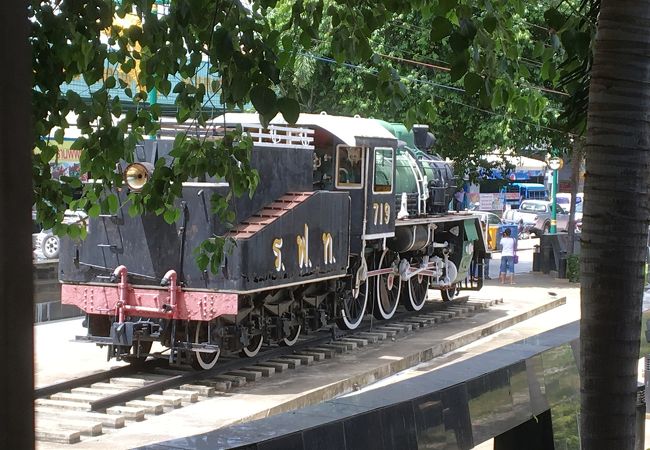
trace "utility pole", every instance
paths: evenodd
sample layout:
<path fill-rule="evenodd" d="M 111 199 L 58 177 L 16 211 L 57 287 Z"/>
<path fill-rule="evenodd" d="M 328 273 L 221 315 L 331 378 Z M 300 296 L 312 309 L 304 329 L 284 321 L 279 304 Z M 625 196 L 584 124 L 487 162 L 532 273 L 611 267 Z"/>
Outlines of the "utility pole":
<path fill-rule="evenodd" d="M 550 229 L 550 234 L 555 234 L 557 231 L 557 202 L 558 180 L 558 171 L 563 165 L 563 160 L 558 157 L 553 157 L 548 160 L 547 164 L 552 171 L 552 209 Z"/>

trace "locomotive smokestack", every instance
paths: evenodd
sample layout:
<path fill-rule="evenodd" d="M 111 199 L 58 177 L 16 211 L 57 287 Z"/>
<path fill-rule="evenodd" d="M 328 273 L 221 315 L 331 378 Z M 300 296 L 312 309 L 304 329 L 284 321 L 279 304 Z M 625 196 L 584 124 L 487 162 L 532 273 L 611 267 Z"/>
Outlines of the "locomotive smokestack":
<path fill-rule="evenodd" d="M 436 138 L 429 130 L 428 125 L 419 125 L 417 124 L 413 126 L 414 139 L 416 147 L 420 149 L 428 152 L 432 149 L 436 142 Z"/>

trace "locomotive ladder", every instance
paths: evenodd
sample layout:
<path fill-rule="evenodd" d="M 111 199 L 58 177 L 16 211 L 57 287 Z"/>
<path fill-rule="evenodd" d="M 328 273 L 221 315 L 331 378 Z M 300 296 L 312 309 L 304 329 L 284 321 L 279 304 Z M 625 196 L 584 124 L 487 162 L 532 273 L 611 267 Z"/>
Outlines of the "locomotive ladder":
<path fill-rule="evenodd" d="M 425 178 L 417 165 L 413 165 L 413 172 L 414 172 L 418 189 L 418 215 L 422 214 L 426 212 L 426 201 L 428 197 L 428 188 L 425 182 Z"/>
<path fill-rule="evenodd" d="M 315 192 L 289 192 L 265 206 L 256 213 L 237 224 L 226 236 L 236 239 L 245 239 L 249 238 L 277 219 L 285 214 L 310 197 Z"/>

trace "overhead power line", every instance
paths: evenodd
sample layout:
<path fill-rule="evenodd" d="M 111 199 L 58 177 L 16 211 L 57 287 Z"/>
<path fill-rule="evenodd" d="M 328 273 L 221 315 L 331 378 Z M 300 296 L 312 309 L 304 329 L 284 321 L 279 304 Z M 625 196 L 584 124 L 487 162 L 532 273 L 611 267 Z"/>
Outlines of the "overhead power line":
<path fill-rule="evenodd" d="M 527 121 L 505 114 L 492 111 L 472 105 L 437 94 L 431 93 L 432 96 L 452 103 L 490 115 L 498 117 L 502 117 L 523 124 L 554 132 L 565 134 L 570 134 L 563 130 Z M 349 63 L 340 63 L 333 59 L 321 55 L 317 55 L 310 53 L 303 53 L 303 55 L 312 59 L 330 64 L 339 65 L 350 69 L 359 70 L 377 76 L 377 70 Z M 442 84 L 429 81 L 400 76 L 400 78 L 411 82 L 428 85 L 457 92 L 465 92 L 465 90 L 457 87 Z"/>

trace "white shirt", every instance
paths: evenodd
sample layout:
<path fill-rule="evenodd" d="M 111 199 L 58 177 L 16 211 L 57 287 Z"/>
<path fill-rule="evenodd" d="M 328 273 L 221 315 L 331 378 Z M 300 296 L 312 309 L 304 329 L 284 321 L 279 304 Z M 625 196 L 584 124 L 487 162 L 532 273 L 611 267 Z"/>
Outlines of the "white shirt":
<path fill-rule="evenodd" d="M 510 237 L 502 237 L 500 242 L 501 244 L 502 250 L 501 255 L 504 256 L 514 256 L 515 246 L 515 242 L 514 238 Z"/>

